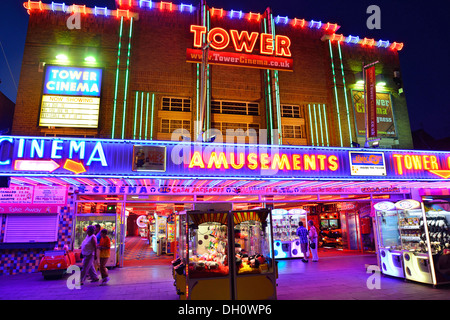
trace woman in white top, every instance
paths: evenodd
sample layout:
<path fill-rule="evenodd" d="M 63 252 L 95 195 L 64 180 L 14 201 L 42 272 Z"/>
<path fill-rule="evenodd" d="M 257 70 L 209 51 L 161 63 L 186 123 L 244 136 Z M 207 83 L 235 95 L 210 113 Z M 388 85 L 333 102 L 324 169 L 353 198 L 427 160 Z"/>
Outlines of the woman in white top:
<path fill-rule="evenodd" d="M 318 234 L 316 229 L 312 220 L 311 219 L 308 223 L 309 227 L 309 231 L 308 236 L 310 241 L 310 248 L 312 255 L 312 261 L 316 262 L 319 260 L 318 253 Z M 311 243 L 312 244 L 314 245 L 311 246 Z M 311 247 L 314 246 L 314 248 Z"/>
<path fill-rule="evenodd" d="M 95 270 L 94 266 L 94 262 L 97 257 L 97 240 L 94 234 L 94 226 L 88 226 L 86 231 L 87 235 L 81 245 L 81 253 L 83 256 L 83 262 L 81 274 L 81 284 L 83 284 L 86 277 L 89 274 L 92 282 L 99 281 L 99 278 Z"/>

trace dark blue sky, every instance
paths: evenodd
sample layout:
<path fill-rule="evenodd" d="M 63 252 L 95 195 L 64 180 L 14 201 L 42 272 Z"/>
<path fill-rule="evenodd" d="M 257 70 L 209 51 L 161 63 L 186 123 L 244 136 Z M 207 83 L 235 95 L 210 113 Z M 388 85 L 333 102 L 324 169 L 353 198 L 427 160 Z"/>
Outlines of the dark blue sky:
<path fill-rule="evenodd" d="M 450 11 L 450 3 L 446 0 L 320 0 L 209 0 L 209 6 L 231 10 L 241 10 L 245 12 L 263 12 L 269 5 L 275 15 L 286 16 L 293 18 L 337 23 L 342 27 L 337 33 L 399 42 L 405 43 L 400 55 L 402 78 L 409 111 L 412 130 L 423 129 L 436 138 L 450 137 L 450 99 L 444 96 L 450 92 L 450 43 L 448 35 Z M 0 90 L 14 102 L 17 94 L 15 86 L 18 86 L 28 21 L 28 15 L 22 4 L 25 0 L 3 0 L 0 15 L 0 39 L 12 72 L 13 81 L 4 55 L 0 48 Z M 381 30 L 369 30 L 365 24 L 369 16 L 366 12 L 368 5 L 378 5 L 381 10 Z M 114 0 L 80 0 L 73 3 L 91 6 L 95 5 L 114 9 Z M 197 1 L 183 0 L 175 3 L 197 4 Z M 52 3 L 45 0 L 44 3 Z M 65 2 L 61 0 L 54 2 Z"/>

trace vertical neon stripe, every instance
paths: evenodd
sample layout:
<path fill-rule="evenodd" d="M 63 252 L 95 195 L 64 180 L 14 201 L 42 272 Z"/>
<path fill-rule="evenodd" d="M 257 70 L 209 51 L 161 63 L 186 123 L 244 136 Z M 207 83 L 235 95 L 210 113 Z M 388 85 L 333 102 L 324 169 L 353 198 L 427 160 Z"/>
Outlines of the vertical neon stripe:
<path fill-rule="evenodd" d="M 340 60 L 341 70 L 341 72 L 343 80 L 344 91 L 346 108 L 347 118 L 348 127 L 349 135 L 349 145 L 351 145 L 352 139 L 351 123 L 350 118 L 348 101 L 347 94 L 347 90 L 346 85 L 344 72 L 342 55 L 341 50 L 340 42 L 338 40 L 338 48 Z"/>
<path fill-rule="evenodd" d="M 196 85 L 197 83 L 197 89 L 196 94 L 197 92 L 196 105 L 196 132 L 194 133 L 194 137 L 197 137 L 198 135 L 201 131 L 199 119 L 200 114 L 198 113 L 200 112 L 199 108 L 200 90 L 200 83 L 199 85 L 200 77 L 200 65 L 201 64 L 197 63 L 197 80 Z"/>
<path fill-rule="evenodd" d="M 122 133 L 122 139 L 126 138 L 125 137 L 125 133 L 126 115 L 127 102 L 128 88 L 129 68 L 130 60 L 131 45 L 132 29 L 133 21 L 133 17 L 131 17 L 130 20 L 130 26 L 128 43 L 127 62 L 126 68 L 125 85 L 124 95 L 123 112 Z"/>
<path fill-rule="evenodd" d="M 155 95 L 156 94 L 152 93 L 152 97 L 151 112 L 151 122 L 150 135 L 150 139 L 153 140 L 153 129 L 154 117 L 153 119 L 154 115 L 154 99 Z"/>
<path fill-rule="evenodd" d="M 119 33 L 119 40 L 117 58 L 116 74 L 115 85 L 114 99 L 113 108 L 113 114 L 112 125 L 111 138 L 114 139 L 115 135 L 115 130 L 116 114 L 117 102 L 118 90 L 119 70 L 120 60 L 121 44 L 122 40 L 123 22 L 123 15 L 121 18 Z"/>
<path fill-rule="evenodd" d="M 149 104 L 149 94 L 147 91 L 146 104 L 146 113 L 145 130 L 145 135 L 144 133 L 145 140 L 147 140 L 148 128 L 148 120 Z"/>
<path fill-rule="evenodd" d="M 136 91 L 135 99 L 135 103 L 134 118 L 134 124 L 133 135 L 133 139 L 136 139 L 136 130 L 137 124 L 136 126 L 137 120 L 137 116 L 138 100 L 138 93 L 140 92 Z"/>
<path fill-rule="evenodd" d="M 267 111 L 265 116 L 269 118 L 268 119 L 269 127 L 268 126 L 267 130 L 271 140 L 266 143 L 274 144 L 274 138 L 272 134 L 273 132 L 273 110 L 272 101 L 271 88 L 270 71 L 266 69 L 266 79 L 267 83 L 266 88 L 268 103 L 266 107 L 266 111 L 268 110 L 268 116 L 267 115 Z M 267 33 L 267 18 L 263 19 L 264 25 L 264 33 Z"/>
<path fill-rule="evenodd" d="M 317 121 L 316 110 L 316 106 L 317 105 L 313 104 L 314 112 L 314 117 L 315 127 L 316 137 L 316 141 L 318 146 L 320 145 L 319 142 L 318 128 Z"/>
<path fill-rule="evenodd" d="M 142 140 L 142 129 L 143 113 L 143 104 L 144 92 L 141 92 L 141 98 L 140 115 L 140 120 L 139 135 L 139 139 Z"/>
<path fill-rule="evenodd" d="M 322 119 L 321 110 L 321 106 L 322 105 L 318 104 L 318 111 L 320 124 L 321 140 L 321 145 L 324 146 L 324 139 L 323 128 Z"/>
<path fill-rule="evenodd" d="M 273 72 L 275 80 L 274 87 L 275 103 L 277 119 L 278 137 L 277 136 L 278 142 L 280 146 L 282 143 L 282 136 L 281 115 L 281 106 L 279 89 L 279 85 L 278 70 L 274 70 Z M 275 31 L 273 15 L 271 13 L 270 15 L 271 27 L 271 31 L 273 38 L 274 40 L 276 36 Z M 273 47 L 275 47 L 275 43 L 274 42 Z"/>
<path fill-rule="evenodd" d="M 312 121 L 311 108 L 310 104 L 308 104 L 309 116 L 310 123 L 311 139 L 311 143 L 313 147 L 314 145 L 314 139 L 313 128 Z"/>
<path fill-rule="evenodd" d="M 329 146 L 329 141 L 328 130 L 327 123 L 326 108 L 325 110 L 326 106 L 324 103 L 323 107 L 324 119 L 325 124 L 326 140 L 327 146 Z"/>
<path fill-rule="evenodd" d="M 336 77 L 334 65 L 332 49 L 331 41 L 329 39 L 329 46 L 331 62 L 333 78 L 334 85 L 334 89 L 336 102 L 336 108 L 337 112 L 338 124 L 340 139 L 340 146 L 343 147 L 343 141 L 342 132 L 340 115 L 338 99 L 337 88 L 336 81 Z"/>

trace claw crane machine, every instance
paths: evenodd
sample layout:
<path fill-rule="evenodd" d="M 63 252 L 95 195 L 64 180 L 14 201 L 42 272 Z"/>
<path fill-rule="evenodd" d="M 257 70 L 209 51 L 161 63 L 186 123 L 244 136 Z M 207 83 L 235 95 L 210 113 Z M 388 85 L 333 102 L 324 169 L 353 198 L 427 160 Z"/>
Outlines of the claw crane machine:
<path fill-rule="evenodd" d="M 179 227 L 177 232 L 178 244 L 177 259 L 172 262 L 176 290 L 182 300 L 253 300 L 276 299 L 276 267 L 273 252 L 272 230 L 271 223 L 271 211 L 267 209 L 257 209 L 259 210 L 210 212 L 200 211 L 181 212 L 178 219 Z"/>
<path fill-rule="evenodd" d="M 307 212 L 303 209 L 296 208 L 288 210 L 282 209 L 273 209 L 272 212 L 274 239 L 274 249 L 275 259 L 292 258 L 303 258 L 303 254 L 301 250 L 300 240 L 296 233 L 300 220 L 307 229 Z"/>

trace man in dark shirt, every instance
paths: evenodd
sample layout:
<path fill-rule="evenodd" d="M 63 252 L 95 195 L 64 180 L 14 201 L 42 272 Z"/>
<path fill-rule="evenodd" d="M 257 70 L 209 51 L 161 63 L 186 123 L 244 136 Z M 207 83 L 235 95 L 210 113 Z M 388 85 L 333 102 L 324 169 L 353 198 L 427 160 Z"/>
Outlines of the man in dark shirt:
<path fill-rule="evenodd" d="M 303 222 L 301 220 L 299 223 L 299 227 L 297 228 L 296 233 L 299 236 L 300 240 L 301 250 L 303 254 L 303 258 L 302 261 L 304 262 L 308 262 L 307 258 L 308 244 L 308 230 L 303 226 Z"/>

